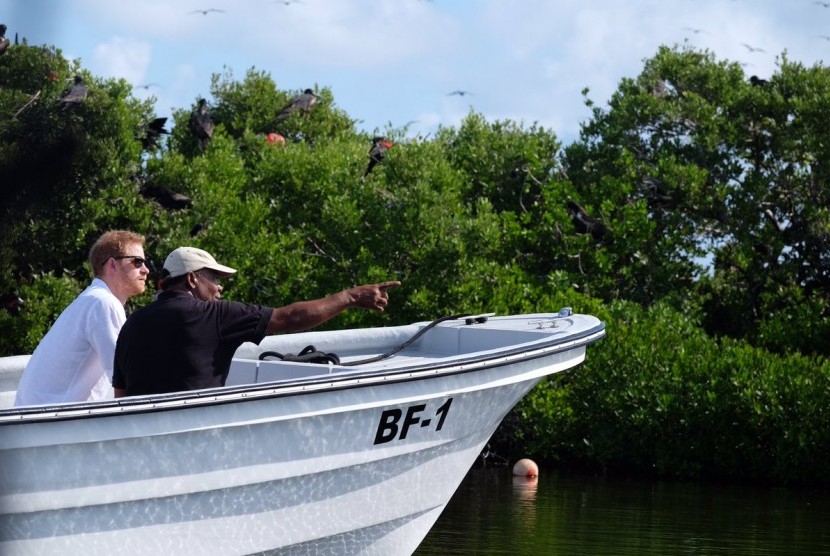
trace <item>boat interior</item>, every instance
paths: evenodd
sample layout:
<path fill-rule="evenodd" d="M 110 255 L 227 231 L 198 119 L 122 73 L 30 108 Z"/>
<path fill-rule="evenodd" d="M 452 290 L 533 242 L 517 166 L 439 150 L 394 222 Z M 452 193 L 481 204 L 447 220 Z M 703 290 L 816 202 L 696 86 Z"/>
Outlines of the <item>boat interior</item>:
<path fill-rule="evenodd" d="M 569 336 L 565 332 L 573 322 L 570 318 L 563 318 L 555 314 L 531 315 L 490 319 L 491 314 L 437 322 L 422 322 L 409 325 L 335 331 L 316 331 L 266 337 L 260 344 L 246 343 L 238 348 L 232 363 L 226 386 L 238 386 L 276 381 L 281 382 L 335 374 L 385 370 L 456 358 L 523 345 L 548 338 L 552 335 Z M 29 355 L 0 358 L 0 409 L 12 408 L 16 389 Z M 341 364 L 285 361 L 276 357 L 260 358 L 267 352 L 275 352 L 282 355 L 299 353 L 308 346 L 325 354 L 335 353 Z"/>

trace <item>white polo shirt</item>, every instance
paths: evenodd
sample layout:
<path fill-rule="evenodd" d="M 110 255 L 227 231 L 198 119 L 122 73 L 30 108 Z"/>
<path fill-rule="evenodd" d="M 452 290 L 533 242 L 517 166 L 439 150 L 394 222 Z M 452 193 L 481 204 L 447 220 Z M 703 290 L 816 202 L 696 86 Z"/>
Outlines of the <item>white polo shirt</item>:
<path fill-rule="evenodd" d="M 22 375 L 16 395 L 15 406 L 105 399 L 114 396 L 111 384 L 115 346 L 118 334 L 126 319 L 124 307 L 111 291 L 103 280 L 96 278 L 61 314 L 36 348 Z"/>

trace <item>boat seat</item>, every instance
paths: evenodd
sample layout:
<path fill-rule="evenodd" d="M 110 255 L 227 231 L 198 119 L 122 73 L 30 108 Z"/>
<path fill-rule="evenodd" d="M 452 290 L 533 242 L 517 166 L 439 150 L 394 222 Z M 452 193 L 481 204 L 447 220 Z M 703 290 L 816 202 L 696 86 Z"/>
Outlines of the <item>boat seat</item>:
<path fill-rule="evenodd" d="M 225 386 L 233 386 L 287 380 L 299 379 L 339 372 L 349 371 L 347 367 L 325 365 L 314 363 L 289 362 L 281 361 L 256 361 L 240 358 L 233 358 L 230 371 Z"/>

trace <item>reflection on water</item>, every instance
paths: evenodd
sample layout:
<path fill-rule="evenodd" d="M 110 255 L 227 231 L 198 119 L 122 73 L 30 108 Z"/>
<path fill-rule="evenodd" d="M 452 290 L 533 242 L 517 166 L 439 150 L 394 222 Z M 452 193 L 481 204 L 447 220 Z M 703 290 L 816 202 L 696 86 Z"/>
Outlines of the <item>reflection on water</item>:
<path fill-rule="evenodd" d="M 541 472 L 539 478 L 512 477 L 509 467 L 477 467 L 470 472 L 437 522 L 417 551 L 415 556 L 457 554 L 514 554 L 639 556 L 644 555 L 830 555 L 830 492 L 737 486 L 707 485 L 578 477 Z"/>
<path fill-rule="evenodd" d="M 535 521 L 537 500 L 536 499 L 538 484 L 538 477 L 532 477 L 512 476 L 512 503 L 514 507 L 514 511 L 518 516 L 522 526 L 526 528 L 533 525 Z"/>

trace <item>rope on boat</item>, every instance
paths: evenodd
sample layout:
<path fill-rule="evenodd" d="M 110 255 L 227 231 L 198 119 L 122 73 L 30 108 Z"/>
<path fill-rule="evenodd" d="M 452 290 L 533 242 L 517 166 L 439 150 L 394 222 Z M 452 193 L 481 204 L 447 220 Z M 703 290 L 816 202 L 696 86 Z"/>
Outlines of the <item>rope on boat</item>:
<path fill-rule="evenodd" d="M 297 354 L 288 353 L 284 354 L 274 351 L 265 351 L 259 355 L 259 360 L 264 360 L 270 357 L 276 357 L 285 361 L 330 364 L 340 365 L 340 360 L 338 355 L 334 353 L 327 353 L 317 350 L 314 345 L 309 345 Z"/>
<path fill-rule="evenodd" d="M 509 463 L 509 459 L 505 457 L 500 455 L 491 449 L 490 445 L 488 442 L 479 456 L 484 464 L 489 460 L 493 462 L 496 465 L 506 465 Z"/>
<path fill-rule="evenodd" d="M 307 346 L 297 354 L 283 354 L 273 351 L 265 351 L 259 355 L 259 361 L 271 357 L 275 357 L 285 361 L 330 364 L 346 366 L 355 366 L 379 361 L 388 358 L 406 348 L 439 323 L 449 320 L 453 320 L 471 316 L 467 314 L 457 314 L 442 317 L 433 321 L 420 330 L 404 343 L 380 355 L 361 360 L 341 363 L 338 355 L 334 353 L 326 353 L 319 351 L 312 345 Z M 465 323 L 470 324 L 486 322 L 487 316 L 480 316 L 468 319 Z"/>

